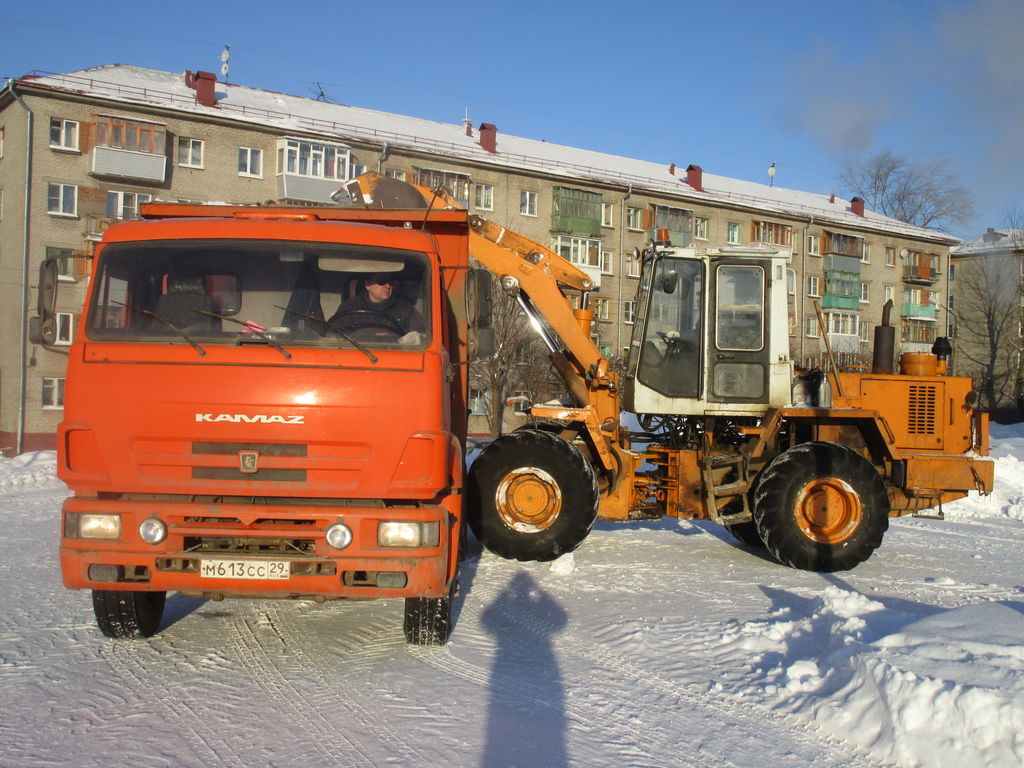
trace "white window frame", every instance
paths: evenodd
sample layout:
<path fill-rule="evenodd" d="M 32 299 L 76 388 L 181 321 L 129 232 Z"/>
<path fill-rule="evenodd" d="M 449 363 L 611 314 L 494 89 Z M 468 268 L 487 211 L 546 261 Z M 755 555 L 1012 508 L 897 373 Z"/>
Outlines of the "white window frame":
<path fill-rule="evenodd" d="M 635 323 L 636 315 L 636 306 L 637 302 L 634 300 L 623 302 L 623 311 L 622 315 L 624 324 L 631 325 Z"/>
<path fill-rule="evenodd" d="M 493 185 L 487 184 L 479 184 L 474 184 L 474 207 L 479 210 L 494 211 L 494 189 Z"/>
<path fill-rule="evenodd" d="M 58 279 L 67 282 L 75 282 L 73 260 L 74 250 L 70 248 L 53 246 L 47 246 L 45 249 L 45 258 L 55 258 L 57 261 Z"/>
<path fill-rule="evenodd" d="M 55 182 L 48 184 L 47 212 L 52 216 L 69 217 L 77 217 L 78 187 L 74 185 Z M 56 200 L 56 206 L 52 205 Z"/>
<path fill-rule="evenodd" d="M 326 142 L 318 142 L 294 138 L 282 138 L 277 141 L 277 174 L 344 181 L 350 179 L 350 150 L 347 146 Z"/>
<path fill-rule="evenodd" d="M 537 206 L 538 196 L 537 192 L 529 190 L 520 189 L 520 200 L 519 211 L 521 215 L 532 217 L 537 217 Z"/>
<path fill-rule="evenodd" d="M 151 194 L 116 190 L 108 190 L 106 197 L 106 207 L 105 212 L 107 217 L 121 220 L 138 218 L 140 206 L 145 203 L 150 202 L 152 198 Z"/>
<path fill-rule="evenodd" d="M 601 241 L 593 238 L 575 237 L 567 235 L 558 235 L 552 238 L 552 250 L 576 265 L 600 269 L 602 260 Z M 595 254 L 592 261 L 591 254 L 592 250 Z"/>
<path fill-rule="evenodd" d="M 45 410 L 63 410 L 64 406 L 65 383 L 66 379 L 59 377 L 43 377 L 41 382 L 42 386 L 41 393 L 41 407 Z"/>
<path fill-rule="evenodd" d="M 600 253 L 600 268 L 603 275 L 614 275 L 614 255 L 612 251 L 602 250 Z"/>
<path fill-rule="evenodd" d="M 860 282 L 860 303 L 864 304 L 870 302 L 870 284 L 867 282 Z"/>
<path fill-rule="evenodd" d="M 627 229 L 631 231 L 643 231 L 643 209 L 635 207 L 627 207 Z"/>
<path fill-rule="evenodd" d="M 634 251 L 627 251 L 626 255 L 627 277 L 639 278 L 641 273 L 642 261 L 642 257 Z"/>
<path fill-rule="evenodd" d="M 603 297 L 594 297 L 591 309 L 593 310 L 595 319 L 605 321 L 610 320 L 610 299 Z"/>
<path fill-rule="evenodd" d="M 741 236 L 742 224 L 739 222 L 733 222 L 731 221 L 727 223 L 727 243 L 737 245 L 741 243 Z"/>
<path fill-rule="evenodd" d="M 407 175 L 405 171 L 398 170 L 394 169 L 386 169 L 384 174 L 388 177 L 401 181 L 406 182 Z"/>
<path fill-rule="evenodd" d="M 820 235 L 807 235 L 807 251 L 808 255 L 819 256 L 821 255 L 820 246 Z"/>
<path fill-rule="evenodd" d="M 810 338 L 820 338 L 820 326 L 816 315 L 810 315 L 805 318 L 806 324 L 805 335 Z"/>
<path fill-rule="evenodd" d="M 56 334 L 54 346 L 69 346 L 73 343 L 74 327 L 74 317 L 73 313 L 63 312 L 59 312 L 55 314 L 56 324 Z"/>
<path fill-rule="evenodd" d="M 179 136 L 177 140 L 177 166 L 182 167 L 200 169 L 204 169 L 204 160 L 205 142 L 199 139 L 183 136 Z"/>
<path fill-rule="evenodd" d="M 893 299 L 894 302 L 894 286 L 890 285 L 885 285 L 883 288 L 883 303 Z"/>
<path fill-rule="evenodd" d="M 470 415 L 483 416 L 489 415 L 490 394 L 488 388 L 470 388 L 469 399 L 468 404 Z"/>
<path fill-rule="evenodd" d="M 75 152 L 79 151 L 79 146 L 80 126 L 78 121 L 70 120 L 55 117 L 50 119 L 50 148 L 60 151 L 71 152 Z M 54 140 L 54 130 L 57 129 L 58 134 L 56 142 Z"/>
<path fill-rule="evenodd" d="M 862 264 L 870 264 L 871 244 L 865 241 L 866 242 L 862 242 L 862 252 L 860 260 Z"/>
<path fill-rule="evenodd" d="M 694 235 L 694 239 L 706 241 L 709 239 L 710 219 L 706 217 L 695 217 L 693 227 Z"/>
<path fill-rule="evenodd" d="M 896 263 L 896 249 L 893 247 L 886 247 L 885 250 L 886 257 L 885 262 L 885 266 L 890 267 L 895 267 Z"/>
<path fill-rule="evenodd" d="M 238 175 L 243 177 L 254 178 L 263 178 L 263 150 L 259 148 L 249 147 L 238 147 Z"/>
<path fill-rule="evenodd" d="M 806 277 L 806 281 L 807 296 L 816 298 L 820 298 L 820 280 L 819 276 L 809 275 Z"/>
<path fill-rule="evenodd" d="M 614 204 L 602 202 L 602 211 L 601 226 L 610 228 L 614 227 Z"/>
<path fill-rule="evenodd" d="M 851 312 L 829 312 L 826 316 L 826 325 L 830 335 L 859 336 L 860 317 L 855 313 Z"/>

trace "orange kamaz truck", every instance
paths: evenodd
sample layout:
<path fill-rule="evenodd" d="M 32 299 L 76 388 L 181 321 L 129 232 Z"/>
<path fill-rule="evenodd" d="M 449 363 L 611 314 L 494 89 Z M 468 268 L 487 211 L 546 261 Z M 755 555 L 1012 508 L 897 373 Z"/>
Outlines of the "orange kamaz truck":
<path fill-rule="evenodd" d="M 405 598 L 405 638 L 415 644 L 443 643 L 448 637 L 462 526 L 463 457 L 466 429 L 467 355 L 473 342 L 476 274 L 469 267 L 465 211 L 434 211 L 427 221 L 394 211 L 241 208 L 153 204 L 141 220 L 110 226 L 96 250 L 90 291 L 69 361 L 64 419 L 58 433 L 59 475 L 74 493 L 64 504 L 60 559 L 66 587 L 91 589 L 98 625 L 110 637 L 149 636 L 158 628 L 167 591 L 215 599 L 238 596 L 331 599 Z M 406 322 L 362 308 L 356 299 L 373 276 L 391 289 L 391 303 L 405 308 Z M 43 265 L 37 335 L 47 340 L 55 282 L 51 265 Z"/>

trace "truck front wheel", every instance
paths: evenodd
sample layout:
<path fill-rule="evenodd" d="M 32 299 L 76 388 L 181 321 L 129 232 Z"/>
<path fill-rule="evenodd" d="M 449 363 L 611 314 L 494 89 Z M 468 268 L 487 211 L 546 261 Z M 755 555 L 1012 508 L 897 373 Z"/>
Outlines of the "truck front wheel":
<path fill-rule="evenodd" d="M 119 591 L 115 590 L 92 590 L 92 598 L 94 611 L 99 628 L 105 636 L 113 638 L 139 638 L 152 636 L 159 627 L 166 599 L 166 592 Z"/>
<path fill-rule="evenodd" d="M 575 446 L 556 434 L 544 430 L 520 429 L 494 441 L 483 450 L 470 469 L 467 487 L 467 517 L 474 534 L 487 549 L 502 557 L 524 561 L 549 561 L 573 550 L 586 538 L 596 518 L 599 495 L 596 475 L 590 463 Z"/>
<path fill-rule="evenodd" d="M 452 607 L 454 588 L 454 582 L 448 595 L 440 598 L 406 598 L 403 627 L 406 643 L 413 645 L 444 645 L 449 639 L 452 628 Z"/>
<path fill-rule="evenodd" d="M 881 543 L 888 526 L 889 502 L 884 482 L 876 469 L 866 458 L 841 445 L 829 443 L 805 443 L 780 454 L 764 471 L 755 491 L 754 519 L 761 538 L 772 555 L 782 563 L 798 569 L 827 572 L 847 570 L 868 559 Z"/>

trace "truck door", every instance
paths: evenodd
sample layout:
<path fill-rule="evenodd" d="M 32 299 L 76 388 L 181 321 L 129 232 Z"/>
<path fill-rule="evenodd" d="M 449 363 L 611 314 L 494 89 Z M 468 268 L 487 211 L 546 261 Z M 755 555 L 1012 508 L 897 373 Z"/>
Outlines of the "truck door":
<path fill-rule="evenodd" d="M 767 297 L 770 265 L 767 260 L 741 260 L 734 258 L 713 258 L 710 265 L 711 327 L 709 335 L 709 375 L 708 400 L 716 402 L 764 403 L 768 401 L 769 346 L 766 329 L 770 328 Z"/>

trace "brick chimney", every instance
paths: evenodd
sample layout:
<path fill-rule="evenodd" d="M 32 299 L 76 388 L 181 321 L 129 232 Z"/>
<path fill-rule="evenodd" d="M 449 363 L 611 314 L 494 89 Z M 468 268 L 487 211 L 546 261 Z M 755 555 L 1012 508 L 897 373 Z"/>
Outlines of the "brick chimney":
<path fill-rule="evenodd" d="M 496 144 L 497 128 L 494 124 L 482 123 L 479 127 L 479 132 L 480 136 L 479 143 L 482 148 L 491 153 L 497 153 Z"/>
<path fill-rule="evenodd" d="M 216 77 L 213 73 L 202 71 L 192 72 L 186 69 L 185 74 L 185 82 L 186 86 L 196 91 L 196 102 L 202 106 L 213 107 L 217 106 L 215 93 Z"/>
<path fill-rule="evenodd" d="M 865 203 L 864 199 L 858 196 L 856 196 L 851 199 L 851 205 L 850 209 L 852 213 L 860 217 L 864 217 L 865 207 Z"/>
<path fill-rule="evenodd" d="M 676 166 L 674 162 L 669 164 L 668 171 L 671 175 L 675 175 Z"/>
<path fill-rule="evenodd" d="M 687 168 L 686 182 L 693 188 L 698 191 L 703 191 L 702 178 L 702 169 L 700 166 L 691 164 Z"/>

